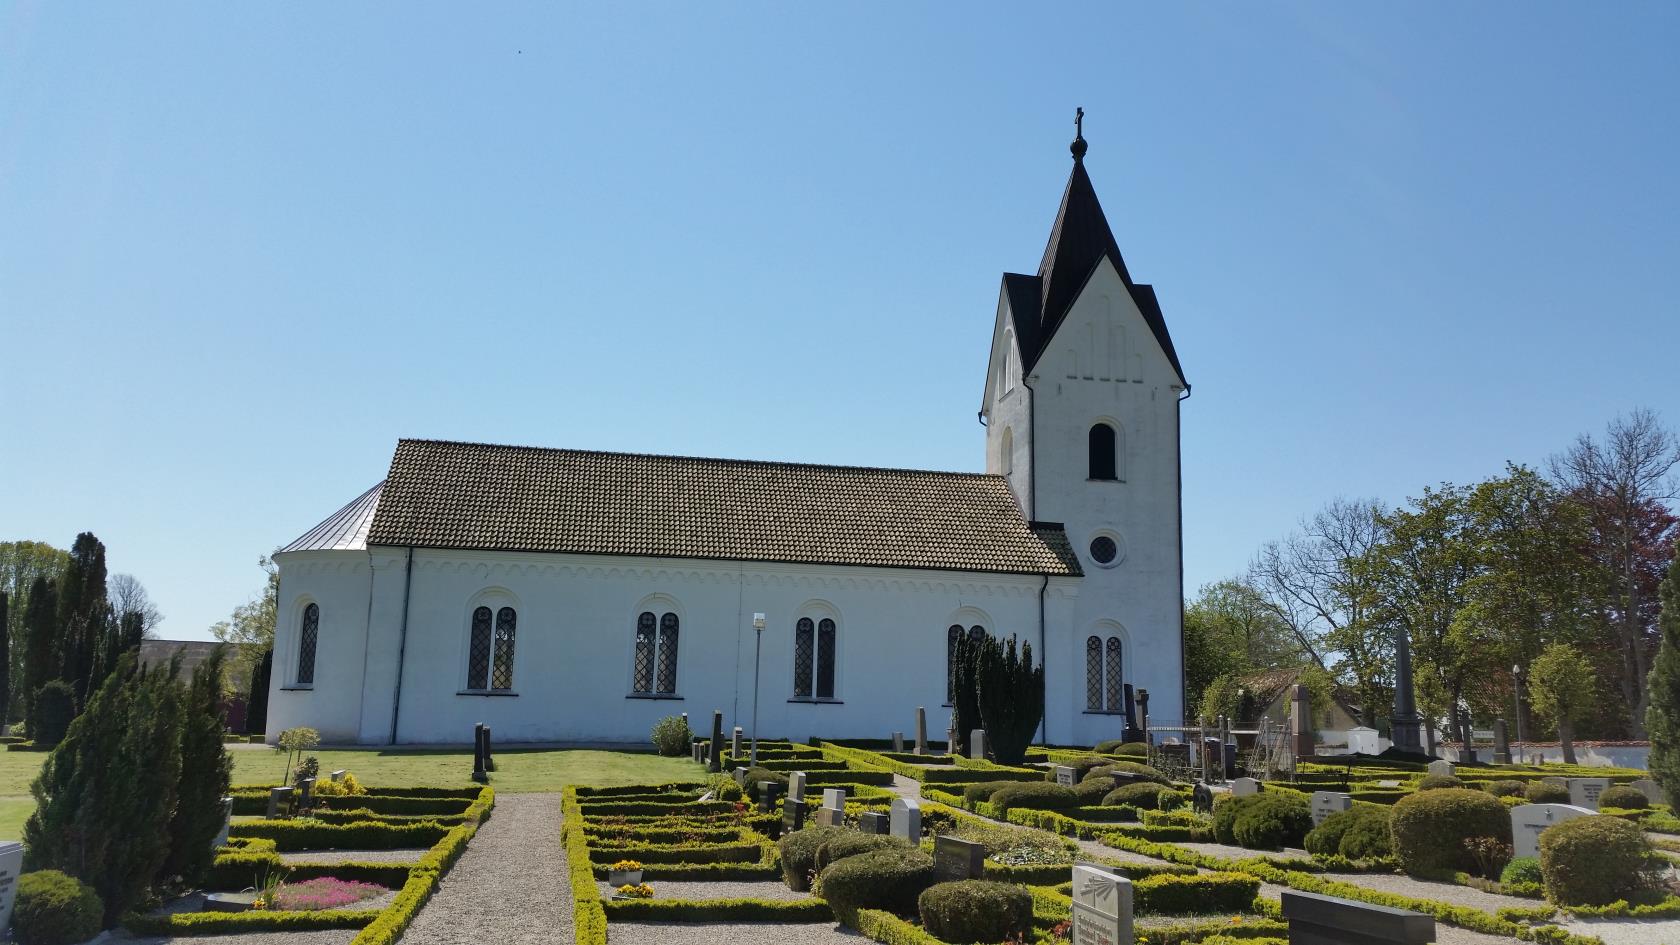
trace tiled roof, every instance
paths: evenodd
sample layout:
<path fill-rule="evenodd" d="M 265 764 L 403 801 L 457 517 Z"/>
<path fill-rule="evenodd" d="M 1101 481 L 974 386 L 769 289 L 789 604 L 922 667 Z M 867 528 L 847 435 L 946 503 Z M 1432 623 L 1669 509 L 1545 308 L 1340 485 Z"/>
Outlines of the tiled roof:
<path fill-rule="evenodd" d="M 310 550 L 362 550 L 366 548 L 368 532 L 379 504 L 384 481 L 381 481 L 341 509 L 280 550 L 279 553 Z"/>
<path fill-rule="evenodd" d="M 189 641 L 147 639 L 140 641 L 139 662 L 142 667 L 163 666 L 178 655 L 180 659 L 177 678 L 182 681 L 190 681 L 193 672 L 199 664 L 205 661 L 221 643 L 216 641 Z"/>
<path fill-rule="evenodd" d="M 1061 525 L 1030 525 L 1022 516 L 1004 477 L 980 474 L 678 457 L 404 439 L 398 443 L 367 540 L 369 544 L 443 548 L 622 555 L 1060 575 L 1081 573 Z"/>

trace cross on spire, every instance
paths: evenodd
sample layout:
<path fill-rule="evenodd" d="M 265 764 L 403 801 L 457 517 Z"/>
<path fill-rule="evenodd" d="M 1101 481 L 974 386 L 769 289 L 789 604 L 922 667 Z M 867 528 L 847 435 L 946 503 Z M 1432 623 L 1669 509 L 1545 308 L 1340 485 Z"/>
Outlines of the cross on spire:
<path fill-rule="evenodd" d="M 1076 107 L 1076 137 L 1070 146 L 1070 150 L 1076 163 L 1082 163 L 1082 159 L 1088 148 L 1087 144 L 1082 135 L 1082 129 L 1083 111 L 1082 107 Z"/>

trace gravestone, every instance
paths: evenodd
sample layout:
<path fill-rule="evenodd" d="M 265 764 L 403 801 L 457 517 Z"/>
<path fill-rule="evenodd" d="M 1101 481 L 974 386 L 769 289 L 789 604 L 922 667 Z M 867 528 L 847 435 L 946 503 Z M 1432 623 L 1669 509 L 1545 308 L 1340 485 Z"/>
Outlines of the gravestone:
<path fill-rule="evenodd" d="M 744 789 L 746 786 L 747 777 L 749 769 L 745 767 L 736 767 L 733 772 L 734 781 Z"/>
<path fill-rule="evenodd" d="M 1380 734 L 1376 729 L 1362 726 L 1358 726 L 1348 730 L 1347 734 L 1348 742 L 1348 753 L 1353 754 L 1377 755 L 1382 752 L 1379 744 Z"/>
<path fill-rule="evenodd" d="M 902 732 L 892 732 L 891 739 L 894 753 L 902 753 L 904 750 L 904 736 Z"/>
<path fill-rule="evenodd" d="M 298 806 L 300 810 L 306 810 L 310 808 L 313 797 L 313 792 L 316 782 L 316 778 L 305 778 L 297 781 L 298 793 Z"/>
<path fill-rule="evenodd" d="M 23 843 L 16 841 L 0 842 L 0 929 L 8 927 L 15 902 L 17 881 L 22 871 L 23 855 Z"/>
<path fill-rule="evenodd" d="M 1161 758 L 1177 767 L 1188 768 L 1190 764 L 1190 746 L 1184 743 L 1172 742 L 1164 742 L 1158 749 Z"/>
<path fill-rule="evenodd" d="M 1228 781 L 1236 777 L 1238 758 L 1238 748 L 1236 744 L 1231 742 L 1227 742 L 1222 745 L 1224 779 Z"/>
<path fill-rule="evenodd" d="M 703 756 L 704 752 L 704 743 L 698 740 L 691 742 L 691 752 L 692 760 L 697 763 L 701 763 L 705 760 Z"/>
<path fill-rule="evenodd" d="M 788 777 L 788 786 L 789 796 L 803 801 L 806 794 L 807 777 L 805 772 L 791 772 Z"/>
<path fill-rule="evenodd" d="M 1146 689 L 1138 688 L 1136 692 L 1136 703 L 1139 720 L 1139 727 L 1145 742 L 1153 744 L 1149 733 L 1150 726 L 1148 705 L 1149 701 L 1149 695 Z"/>
<path fill-rule="evenodd" d="M 1311 758 L 1316 755 L 1315 730 L 1312 719 L 1309 691 L 1305 685 L 1297 684 L 1293 687 L 1291 707 L 1291 723 L 1293 734 L 1292 750 L 1296 759 Z"/>
<path fill-rule="evenodd" d="M 1236 797 L 1250 796 L 1259 793 L 1262 789 L 1260 782 L 1253 778 L 1247 777 L 1233 779 L 1231 786 L 1231 796 Z"/>
<path fill-rule="evenodd" d="M 1432 775 L 1436 775 L 1455 776 L 1455 767 L 1453 763 L 1445 760 L 1437 760 L 1430 763 L 1427 767 L 1427 774 Z"/>
<path fill-rule="evenodd" d="M 986 852 L 984 844 L 970 841 L 948 835 L 936 836 L 934 856 L 936 881 L 943 882 L 983 878 Z"/>
<path fill-rule="evenodd" d="M 1076 785 L 1077 781 L 1078 773 L 1077 769 L 1069 766 L 1061 766 L 1059 765 L 1054 767 L 1055 782 L 1059 785 L 1067 787 L 1072 787 Z"/>
<path fill-rule="evenodd" d="M 762 781 L 758 783 L 759 793 L 759 810 L 763 813 L 774 813 L 785 786 L 782 782 L 774 781 Z"/>
<path fill-rule="evenodd" d="M 1645 778 L 1630 782 L 1628 786 L 1640 791 L 1653 804 L 1667 802 L 1662 788 L 1653 779 Z"/>
<path fill-rule="evenodd" d="M 890 803 L 890 834 L 905 839 L 914 844 L 920 844 L 922 832 L 919 800 L 915 798 L 897 797 Z"/>
<path fill-rule="evenodd" d="M 1598 816 L 1595 811 L 1579 806 L 1559 804 L 1527 804 L 1512 808 L 1510 812 L 1513 838 L 1513 856 L 1518 857 L 1539 857 L 1539 835 L 1547 828 L 1558 823 L 1584 816 Z"/>
<path fill-rule="evenodd" d="M 482 730 L 483 754 L 485 770 L 492 773 L 496 771 L 496 767 L 493 756 L 493 748 L 492 731 L 490 725 L 485 725 Z"/>
<path fill-rule="evenodd" d="M 472 781 L 479 783 L 486 783 L 488 779 L 485 763 L 483 733 L 483 723 L 475 723 L 473 734 L 474 765 L 472 775 Z"/>
<path fill-rule="evenodd" d="M 1194 787 L 1192 795 L 1193 803 L 1193 811 L 1198 814 L 1211 814 L 1214 806 L 1213 792 L 1204 782 L 1197 782 Z"/>
<path fill-rule="evenodd" d="M 1143 734 L 1137 722 L 1135 699 L 1133 687 L 1129 684 L 1123 684 L 1123 714 L 1124 730 L 1122 736 L 1123 741 L 1129 743 L 1140 742 L 1144 740 Z"/>
<path fill-rule="evenodd" d="M 890 820 L 888 815 L 877 812 L 863 812 L 858 815 L 859 823 L 859 829 L 862 833 L 883 835 L 888 834 L 890 827 Z"/>
<path fill-rule="evenodd" d="M 1212 779 L 1223 775 L 1224 761 L 1224 747 L 1218 738 L 1211 737 L 1202 739 L 1202 749 L 1204 761 L 1204 778 Z"/>
<path fill-rule="evenodd" d="M 790 796 L 783 804 L 783 819 L 782 836 L 785 837 L 803 828 L 805 823 L 807 805 L 803 801 Z"/>
<path fill-rule="evenodd" d="M 721 752 L 720 747 L 722 743 L 722 715 L 721 711 L 714 710 L 711 736 L 708 749 L 708 772 L 713 773 L 720 773 L 722 769 Z"/>
<path fill-rule="evenodd" d="M 844 809 L 847 793 L 844 788 L 825 788 L 823 792 L 823 806 L 839 809 Z"/>
<path fill-rule="evenodd" d="M 1492 761 L 1496 764 L 1511 764 L 1512 761 L 1506 721 L 1502 718 L 1496 718 L 1494 725 L 1494 751 Z"/>
<path fill-rule="evenodd" d="M 1590 809 L 1596 811 L 1600 806 L 1599 799 L 1602 792 L 1609 787 L 1611 782 L 1608 778 L 1572 778 L 1568 781 L 1571 801 L 1573 805 Z"/>
<path fill-rule="evenodd" d="M 987 738 L 985 729 L 975 729 L 970 733 L 969 746 L 969 758 L 976 760 L 984 760 L 987 755 Z"/>
<path fill-rule="evenodd" d="M 1319 791 L 1313 793 L 1311 797 L 1311 813 L 1314 826 L 1318 826 L 1332 814 L 1351 809 L 1352 803 L 1351 795 L 1344 793 Z"/>
<path fill-rule="evenodd" d="M 733 729 L 731 748 L 732 757 L 738 760 L 742 754 L 742 745 L 743 731 L 740 726 L 735 726 Z"/>
<path fill-rule="evenodd" d="M 1069 938 L 1071 945 L 1130 945 L 1134 942 L 1132 916 L 1133 906 L 1133 889 L 1130 881 L 1103 867 L 1081 863 L 1072 867 L 1072 911 Z"/>
<path fill-rule="evenodd" d="M 959 745 L 957 739 L 955 724 L 955 719 L 954 714 L 948 726 L 947 735 L 947 753 L 954 756 L 959 754 Z"/>
<path fill-rule="evenodd" d="M 222 824 L 213 843 L 213 849 L 218 849 L 227 845 L 230 831 L 233 800 L 232 796 L 224 796 L 220 801 L 222 812 Z"/>
<path fill-rule="evenodd" d="M 926 720 L 926 712 L 925 707 L 918 707 L 916 711 L 915 744 L 915 754 L 920 755 L 928 754 Z"/>
<path fill-rule="evenodd" d="M 817 809 L 816 822 L 818 826 L 839 827 L 845 827 L 844 810 L 824 806 Z"/>
<path fill-rule="evenodd" d="M 1283 917 L 1288 923 L 1288 940 L 1291 945 L 1425 945 L 1435 941 L 1435 919 L 1425 914 L 1321 895 L 1285 890 L 1281 896 Z"/>
<path fill-rule="evenodd" d="M 275 787 L 271 788 L 267 812 L 267 819 L 276 819 L 281 817 L 283 808 L 288 807 L 295 788 L 289 787 Z"/>
<path fill-rule="evenodd" d="M 347 773 L 347 769 L 339 769 L 331 772 L 330 775 L 330 780 L 335 783 L 341 782 Z"/>

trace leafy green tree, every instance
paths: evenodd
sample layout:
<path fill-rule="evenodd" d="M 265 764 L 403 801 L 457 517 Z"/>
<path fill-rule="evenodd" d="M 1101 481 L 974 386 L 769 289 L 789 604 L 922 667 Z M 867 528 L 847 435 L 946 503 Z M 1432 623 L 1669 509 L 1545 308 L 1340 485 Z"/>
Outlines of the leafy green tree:
<path fill-rule="evenodd" d="M 78 535 L 71 548 L 69 562 L 59 586 L 57 623 L 61 649 L 61 659 L 58 676 L 72 685 L 80 702 L 85 701 L 99 682 L 94 678 L 99 656 L 99 645 L 107 631 L 110 612 L 106 582 L 105 547 L 90 531 Z"/>
<path fill-rule="evenodd" d="M 1266 601 L 1261 591 L 1242 579 L 1229 579 L 1203 586 L 1195 599 L 1186 603 L 1184 621 L 1186 706 L 1194 706 L 1218 677 L 1296 665 L 1309 658 L 1287 626 Z"/>
<path fill-rule="evenodd" d="M 169 831 L 171 845 L 162 876 L 178 876 L 188 888 L 200 882 L 212 863 L 214 839 L 222 826 L 221 798 L 226 795 L 231 783 L 232 761 L 223 742 L 222 684 L 227 648 L 218 645 L 195 669 L 184 699 L 180 746 L 181 766 L 177 795 L 178 801 Z"/>
<path fill-rule="evenodd" d="M 56 583 L 50 578 L 42 575 L 36 577 L 28 597 L 27 610 L 23 624 L 24 650 L 23 684 L 28 705 L 26 715 L 28 722 L 26 731 L 30 738 L 36 737 L 35 698 L 45 684 L 56 677 L 57 651 L 57 608 Z"/>
<path fill-rule="evenodd" d="M 320 737 L 317 730 L 309 727 L 295 727 L 283 731 L 278 738 L 273 750 L 286 753 L 286 771 L 281 784 L 293 783 L 294 759 L 319 745 Z"/>
<path fill-rule="evenodd" d="M 236 653 L 230 659 L 231 674 L 236 678 L 236 688 L 256 698 L 255 672 L 264 655 L 272 652 L 278 611 L 278 568 L 269 556 L 259 557 L 258 565 L 265 573 L 265 585 L 252 599 L 236 607 L 230 617 L 211 626 L 209 631 L 219 641 L 234 645 Z"/>
<path fill-rule="evenodd" d="M 1680 810 L 1680 547 L 1677 547 L 1660 588 L 1662 641 L 1656 654 L 1648 681 L 1649 705 L 1647 712 L 1647 725 L 1651 742 L 1648 769 L 1662 787 L 1672 806 Z"/>
<path fill-rule="evenodd" d="M 1031 644 L 1023 641 L 1017 646 L 1017 637 L 1011 636 L 1006 643 L 987 633 L 976 648 L 976 699 L 989 748 L 998 764 L 1021 765 L 1043 714 L 1045 689 L 1043 666 L 1033 666 Z"/>
<path fill-rule="evenodd" d="M 1565 763 L 1576 764 L 1573 744 L 1573 730 L 1576 723 L 1589 709 L 1595 689 L 1596 678 L 1592 667 L 1576 648 L 1566 643 L 1555 643 L 1548 646 L 1529 668 L 1530 689 L 1535 710 L 1542 717 L 1556 725 Z"/>
<path fill-rule="evenodd" d="M 62 742 L 49 754 L 31 788 L 38 806 L 25 825 L 24 836 L 34 867 L 61 870 L 92 885 L 105 904 L 105 925 L 113 925 L 122 914 L 145 900 L 170 852 L 169 828 L 176 803 L 181 767 L 181 697 L 170 666 L 142 670 L 133 656 L 125 656 L 92 695 Z"/>

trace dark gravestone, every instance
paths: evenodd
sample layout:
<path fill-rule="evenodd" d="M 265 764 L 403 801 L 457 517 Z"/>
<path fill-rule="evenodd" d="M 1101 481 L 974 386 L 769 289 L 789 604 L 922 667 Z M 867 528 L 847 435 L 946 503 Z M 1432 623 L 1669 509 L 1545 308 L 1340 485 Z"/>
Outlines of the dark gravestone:
<path fill-rule="evenodd" d="M 488 781 L 485 765 L 484 753 L 483 730 L 483 723 L 475 723 L 473 737 L 473 749 L 474 757 L 472 777 L 473 782 L 484 783 Z"/>
<path fill-rule="evenodd" d="M 315 778 L 298 779 L 296 786 L 298 787 L 297 802 L 299 810 L 306 810 L 311 809 L 316 782 Z"/>
<path fill-rule="evenodd" d="M 794 832 L 803 828 L 805 822 L 807 805 L 804 801 L 789 797 L 783 804 L 783 813 L 782 836 L 785 837 Z"/>
<path fill-rule="evenodd" d="M 890 819 L 888 815 L 876 812 L 863 812 L 858 815 L 859 829 L 862 833 L 885 835 L 890 832 Z"/>
<path fill-rule="evenodd" d="M 1125 732 L 1123 736 L 1123 741 L 1130 743 L 1140 742 L 1144 740 L 1143 732 L 1138 727 L 1135 711 L 1134 691 L 1130 683 L 1123 686 Z"/>
<path fill-rule="evenodd" d="M 721 711 L 714 711 L 711 737 L 709 743 L 709 749 L 708 771 L 712 773 L 718 773 L 722 771 L 721 763 L 723 736 L 723 724 Z"/>
<path fill-rule="evenodd" d="M 985 848 L 983 844 L 964 840 L 953 836 L 939 834 L 935 841 L 935 870 L 937 882 L 956 881 L 982 878 L 984 874 Z"/>
<path fill-rule="evenodd" d="M 286 816 L 288 814 L 294 790 L 292 787 L 272 787 L 270 793 L 267 814 L 267 819 L 274 819 Z"/>
<path fill-rule="evenodd" d="M 491 727 L 487 725 L 483 727 L 483 750 L 485 769 L 488 772 L 495 772 L 496 768 L 493 758 Z"/>
<path fill-rule="evenodd" d="M 1112 771 L 1111 775 L 1114 788 L 1125 787 L 1132 784 L 1154 781 L 1155 776 L 1147 775 L 1141 773 L 1121 771 Z"/>
<path fill-rule="evenodd" d="M 781 782 L 771 781 L 762 781 L 758 783 L 759 789 L 759 809 L 761 813 L 774 813 L 778 803 L 785 789 L 785 785 Z"/>
<path fill-rule="evenodd" d="M 1427 945 L 1435 940 L 1434 918 L 1424 914 L 1309 893 L 1283 891 L 1282 896 L 1282 913 L 1289 925 L 1289 945 Z"/>
<path fill-rule="evenodd" d="M 1232 743 L 1222 745 L 1223 753 L 1223 760 L 1224 776 L 1226 780 L 1234 779 L 1237 775 L 1237 746 Z"/>

